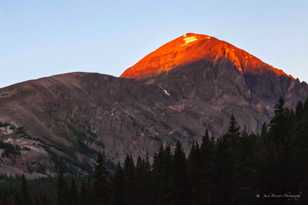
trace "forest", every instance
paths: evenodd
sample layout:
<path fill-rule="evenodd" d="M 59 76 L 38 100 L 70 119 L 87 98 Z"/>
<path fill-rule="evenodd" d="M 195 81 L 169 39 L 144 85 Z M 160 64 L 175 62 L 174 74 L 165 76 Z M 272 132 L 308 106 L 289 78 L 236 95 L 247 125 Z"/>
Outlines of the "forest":
<path fill-rule="evenodd" d="M 102 152 L 98 154 L 96 164 L 92 174 L 88 176 L 74 176 L 68 175 L 59 168 L 58 176 L 54 177 L 30 180 L 23 176 L 15 177 L 0 176 L 0 205 L 120 205 L 242 205 L 269 204 L 273 205 L 296 204 L 308 205 L 308 100 L 298 103 L 296 109 L 290 110 L 284 106 L 284 100 L 280 99 L 274 109 L 274 116 L 268 124 L 264 124 L 259 133 L 248 133 L 239 127 L 235 116 L 231 116 L 229 128 L 223 136 L 211 136 L 206 130 L 201 143 L 195 142 L 188 153 L 184 152 L 181 143 L 177 142 L 175 146 L 162 145 L 151 161 L 148 157 L 134 159 L 128 155 L 125 161 L 116 165 L 111 169 L 107 166 L 108 162 Z"/>

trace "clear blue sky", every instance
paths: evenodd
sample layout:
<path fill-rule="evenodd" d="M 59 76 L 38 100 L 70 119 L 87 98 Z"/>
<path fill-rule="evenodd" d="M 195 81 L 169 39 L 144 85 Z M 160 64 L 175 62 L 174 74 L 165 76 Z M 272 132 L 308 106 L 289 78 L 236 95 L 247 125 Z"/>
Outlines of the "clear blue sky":
<path fill-rule="evenodd" d="M 211 1 L 203 0 L 170 1 L 162 0 L 137 1 L 133 0 L 114 1 L 96 0 L 54 0 L 50 1 L 34 0 L 0 0 L 0 66 L 1 74 L 0 87 L 21 81 L 59 73 L 78 71 L 100 72 L 117 76 L 126 68 L 133 64 L 146 54 L 166 42 L 187 32 L 192 32 L 208 34 L 230 42 L 246 50 L 267 62 L 303 80 L 308 81 L 308 0 L 281 0 L 277 1 L 261 0 L 252 1 L 246 0 L 227 1 L 215 0 Z"/>

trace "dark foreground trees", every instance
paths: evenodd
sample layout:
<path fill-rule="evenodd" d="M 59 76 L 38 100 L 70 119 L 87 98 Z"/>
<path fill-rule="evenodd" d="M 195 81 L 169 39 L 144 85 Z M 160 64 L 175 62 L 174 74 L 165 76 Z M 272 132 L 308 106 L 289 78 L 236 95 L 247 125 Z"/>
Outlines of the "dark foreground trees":
<path fill-rule="evenodd" d="M 215 138 L 206 131 L 200 142 L 193 143 L 190 151 L 185 154 L 182 145 L 178 142 L 174 145 L 161 146 L 160 150 L 150 160 L 148 156 L 143 158 L 139 157 L 135 159 L 131 156 L 127 156 L 123 164 L 118 164 L 114 169 L 110 169 L 104 156 L 99 153 L 93 176 L 79 177 L 68 176 L 60 172 L 57 178 L 32 180 L 28 182 L 25 177 L 14 179 L 4 178 L 0 179 L 0 205 L 38 204 L 51 205 L 73 204 L 82 205 L 164 205 L 225 205 L 284 204 L 308 204 L 308 103 L 299 103 L 295 111 L 284 108 L 284 100 L 280 100 L 275 109 L 275 115 L 268 125 L 264 125 L 262 131 L 258 134 L 249 134 L 241 130 L 236 121 L 235 117 L 231 116 L 229 129 L 221 138 Z"/>

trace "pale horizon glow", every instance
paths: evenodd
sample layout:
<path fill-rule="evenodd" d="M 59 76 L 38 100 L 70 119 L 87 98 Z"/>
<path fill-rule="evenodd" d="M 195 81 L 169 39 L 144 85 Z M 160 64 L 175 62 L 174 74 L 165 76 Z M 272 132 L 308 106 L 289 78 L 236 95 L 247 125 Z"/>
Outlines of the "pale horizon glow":
<path fill-rule="evenodd" d="M 211 0 L 197 0 L 189 4 L 185 1 L 143 1 L 139 0 L 111 2 L 96 0 L 90 2 L 85 0 L 58 0 L 50 1 L 24 0 L 16 1 L 2 0 L 0 4 L 0 65 L 1 73 L 0 88 L 5 86 L 24 81 L 69 72 L 96 72 L 109 75 L 118 76 L 127 68 L 134 64 L 147 54 L 169 41 L 187 33 L 197 33 L 209 35 L 228 42 L 247 51 L 267 63 L 281 69 L 295 77 L 308 82 L 308 62 L 307 58 L 308 48 L 308 0 L 282 0 L 278 2 L 261 0 L 255 1 L 240 0 L 236 1 Z M 188 39 L 187 44 L 192 42 L 196 39 Z"/>

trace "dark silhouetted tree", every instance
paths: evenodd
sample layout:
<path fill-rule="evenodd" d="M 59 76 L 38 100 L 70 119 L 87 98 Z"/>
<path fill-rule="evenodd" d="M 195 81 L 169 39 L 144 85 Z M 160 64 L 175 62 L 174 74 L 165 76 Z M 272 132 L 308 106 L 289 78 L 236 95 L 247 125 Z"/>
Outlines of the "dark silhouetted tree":
<path fill-rule="evenodd" d="M 94 174 L 94 191 L 95 199 L 94 203 L 97 205 L 105 204 L 109 204 L 110 202 L 110 190 L 111 186 L 110 185 L 108 171 L 107 171 L 105 155 L 101 153 L 99 153 L 97 157 L 97 159 Z"/>

